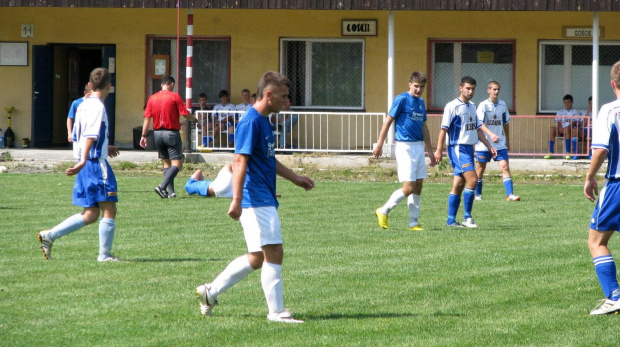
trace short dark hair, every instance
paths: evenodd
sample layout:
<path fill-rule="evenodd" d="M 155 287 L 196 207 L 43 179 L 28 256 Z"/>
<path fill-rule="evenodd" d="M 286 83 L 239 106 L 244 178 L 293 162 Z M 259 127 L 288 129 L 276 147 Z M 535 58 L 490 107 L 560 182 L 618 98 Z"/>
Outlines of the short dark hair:
<path fill-rule="evenodd" d="M 468 84 L 475 85 L 477 84 L 475 79 L 473 77 L 469 76 L 465 76 L 461 78 L 460 86 L 462 86 L 467 83 Z"/>
<path fill-rule="evenodd" d="M 168 75 L 164 75 L 162 78 L 161 84 L 164 85 L 168 85 L 173 84 L 175 83 L 175 79 L 172 76 Z"/>
<path fill-rule="evenodd" d="M 592 97 L 591 95 L 588 99 L 588 101 L 592 101 Z"/>
<path fill-rule="evenodd" d="M 573 99 L 573 96 L 569 94 L 567 94 L 563 97 L 563 101 L 568 100 L 570 100 L 571 102 L 575 101 Z"/>
<path fill-rule="evenodd" d="M 90 74 L 90 83 L 92 91 L 100 90 L 111 84 L 111 76 L 109 72 L 106 68 L 100 67 L 94 69 Z"/>
<path fill-rule="evenodd" d="M 264 73 L 258 83 L 258 99 L 263 99 L 265 90 L 268 86 L 273 86 L 282 87 L 284 86 L 290 89 L 291 83 L 287 76 L 277 72 L 273 71 L 269 71 Z"/>
<path fill-rule="evenodd" d="M 218 97 L 221 98 L 225 96 L 229 97 L 230 95 L 228 91 L 224 89 L 222 90 L 218 93 Z"/>
<path fill-rule="evenodd" d="M 418 71 L 415 71 L 411 74 L 409 83 L 413 83 L 415 82 L 425 84 L 427 83 L 427 79 L 426 75 L 422 72 Z"/>
<path fill-rule="evenodd" d="M 243 89 L 242 92 L 243 94 L 245 92 L 250 93 L 249 89 L 245 88 L 247 89 Z"/>
<path fill-rule="evenodd" d="M 498 82 L 494 80 L 493 80 L 489 82 L 487 86 L 487 88 L 491 86 L 492 85 L 497 85 L 499 88 L 500 86 L 499 82 Z"/>
<path fill-rule="evenodd" d="M 207 98 L 207 94 L 205 93 L 200 93 L 198 97 L 201 98 Z"/>
<path fill-rule="evenodd" d="M 617 61 L 612 67 L 610 72 L 610 76 L 611 80 L 615 82 L 617 88 L 620 88 L 620 61 Z"/>

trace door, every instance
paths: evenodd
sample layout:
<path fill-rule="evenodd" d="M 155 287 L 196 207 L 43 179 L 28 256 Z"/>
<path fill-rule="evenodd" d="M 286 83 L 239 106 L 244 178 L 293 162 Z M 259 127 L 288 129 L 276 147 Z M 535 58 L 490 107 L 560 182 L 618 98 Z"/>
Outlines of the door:
<path fill-rule="evenodd" d="M 33 147 L 42 148 L 48 148 L 52 146 L 53 98 L 53 50 L 51 46 L 47 45 L 33 45 L 33 89 L 32 102 L 32 128 L 31 135 Z"/>
<path fill-rule="evenodd" d="M 108 117 L 109 125 L 109 144 L 112 145 L 114 144 L 115 134 L 115 119 L 116 85 L 116 73 L 115 68 L 116 64 L 115 59 L 115 45 L 104 45 L 102 51 L 102 67 L 108 69 L 111 75 L 112 87 L 104 103 Z"/>

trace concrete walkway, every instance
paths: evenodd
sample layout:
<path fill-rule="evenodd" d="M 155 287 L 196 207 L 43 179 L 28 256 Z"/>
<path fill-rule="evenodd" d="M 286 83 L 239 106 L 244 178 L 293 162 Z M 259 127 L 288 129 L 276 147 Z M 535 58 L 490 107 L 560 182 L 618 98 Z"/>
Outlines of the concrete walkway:
<path fill-rule="evenodd" d="M 370 155 L 339 155 L 295 154 L 297 155 L 285 154 L 276 156 L 282 163 L 290 167 L 297 167 L 307 164 L 315 165 L 320 168 L 349 168 L 371 166 L 377 166 L 395 168 L 396 162 L 391 159 L 375 159 Z M 552 172 L 557 171 L 584 174 L 588 170 L 589 160 L 575 160 L 555 159 L 547 160 L 540 158 L 511 158 L 510 162 L 511 170 L 542 172 Z M 9 152 L 15 163 L 30 166 L 54 165 L 63 162 L 74 162 L 73 155 L 71 149 L 38 149 L 6 148 L 0 150 L 0 155 L 5 152 Z M 229 152 L 213 152 L 209 153 L 192 153 L 186 154 L 187 162 L 204 163 L 216 165 L 221 165 L 226 162 L 232 162 L 233 154 Z M 138 163 L 148 163 L 158 161 L 157 152 L 140 150 L 121 150 L 121 154 L 116 158 L 111 158 L 110 162 L 128 161 Z M 497 163 L 493 162 L 488 165 L 488 170 L 499 170 Z"/>

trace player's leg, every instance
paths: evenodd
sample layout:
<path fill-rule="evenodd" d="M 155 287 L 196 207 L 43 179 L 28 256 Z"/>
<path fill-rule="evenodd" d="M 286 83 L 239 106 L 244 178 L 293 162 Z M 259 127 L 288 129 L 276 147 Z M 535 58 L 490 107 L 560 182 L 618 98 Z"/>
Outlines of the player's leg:
<path fill-rule="evenodd" d="M 158 158 L 162 160 L 163 166 L 163 171 L 162 171 L 164 179 L 171 165 L 170 158 L 168 152 L 168 148 L 166 144 L 166 135 L 167 131 L 160 130 L 156 130 L 154 133 L 154 140 L 158 153 Z M 154 188 L 154 191 L 162 198 L 168 198 L 168 193 L 166 190 L 166 186 L 164 186 L 162 181 L 162 183 Z"/>
<path fill-rule="evenodd" d="M 379 226 L 383 229 L 389 229 L 388 216 L 391 210 L 404 200 L 407 196 L 411 194 L 416 177 L 415 178 L 416 172 L 414 168 L 410 150 L 411 146 L 411 143 L 401 142 L 397 142 L 395 146 L 395 156 L 397 163 L 397 171 L 400 183 L 402 181 L 402 187 L 394 191 L 384 205 L 376 210 L 375 213 L 377 217 Z"/>
<path fill-rule="evenodd" d="M 463 226 L 472 227 L 477 227 L 473 221 L 472 212 L 474 202 L 475 198 L 475 189 L 478 181 L 478 177 L 475 170 L 469 170 L 463 172 L 463 178 L 465 181 L 465 186 L 463 192 L 464 218 Z"/>
<path fill-rule="evenodd" d="M 554 147 L 555 143 L 555 139 L 558 135 L 558 127 L 554 126 L 551 126 L 549 130 L 549 151 L 550 153 L 554 153 L 555 148 Z"/>
<path fill-rule="evenodd" d="M 513 187 L 513 182 L 511 176 L 509 164 L 509 159 L 507 150 L 499 150 L 497 157 L 501 171 L 502 171 L 503 181 L 506 193 L 506 201 L 520 201 L 520 197 L 514 194 Z"/>
<path fill-rule="evenodd" d="M 115 232 L 115 219 L 117 210 L 115 202 L 105 201 L 107 202 L 100 202 L 99 205 L 102 212 L 102 217 L 99 223 L 99 250 L 98 261 L 102 262 L 107 261 L 117 261 L 118 259 L 112 255 L 112 250 Z"/>
<path fill-rule="evenodd" d="M 421 205 L 421 194 L 423 186 L 423 179 L 419 179 L 413 182 L 413 188 L 410 195 L 408 195 L 408 199 L 407 204 L 409 212 L 410 219 L 409 224 L 409 231 L 423 231 L 423 229 L 419 222 Z"/>
<path fill-rule="evenodd" d="M 476 171 L 478 178 L 477 185 L 475 191 L 475 200 L 482 200 L 483 180 L 483 176 L 486 169 L 487 163 L 491 158 L 491 153 L 488 151 L 477 151 L 476 154 L 477 162 L 476 167 Z"/>
<path fill-rule="evenodd" d="M 456 145 L 454 146 L 448 146 L 447 150 L 447 154 L 454 172 L 453 184 L 448 201 L 448 209 L 447 226 L 461 227 L 462 225 L 456 221 L 456 215 L 458 211 L 461 200 L 461 195 L 465 186 L 465 181 L 462 175 L 463 169 L 459 160 L 460 154 L 460 146 Z"/>
<path fill-rule="evenodd" d="M 217 176 L 209 186 L 209 195 L 212 196 L 226 198 L 232 198 L 232 164 L 226 164 L 219 172 Z"/>
<path fill-rule="evenodd" d="M 189 195 L 198 194 L 199 196 L 208 197 L 210 196 L 209 193 L 211 181 L 205 181 L 202 172 L 202 170 L 198 169 L 192 175 L 188 180 L 185 185 L 185 190 Z"/>
<path fill-rule="evenodd" d="M 613 257 L 608 247 L 608 242 L 615 231 L 601 231 L 589 229 L 588 244 L 594 264 L 597 277 L 606 299 L 601 302 L 602 303 L 590 312 L 592 315 L 611 313 L 620 310 L 620 291 L 618 283 L 616 265 Z"/>

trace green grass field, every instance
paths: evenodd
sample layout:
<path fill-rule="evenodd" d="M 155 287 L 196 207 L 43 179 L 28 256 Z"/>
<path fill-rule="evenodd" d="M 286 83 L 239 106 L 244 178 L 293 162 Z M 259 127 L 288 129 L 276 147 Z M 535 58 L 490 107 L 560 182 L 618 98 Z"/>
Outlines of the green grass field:
<path fill-rule="evenodd" d="M 588 221 L 594 205 L 583 197 L 581 184 L 541 184 L 515 182 L 515 190 L 524 200 L 516 203 L 505 202 L 501 183 L 486 183 L 483 201 L 475 201 L 474 214 L 479 229 L 444 229 L 449 184 L 426 182 L 423 193 L 421 222 L 427 231 L 414 233 L 407 231 L 408 213 L 403 203 L 390 214 L 390 230 L 379 230 L 373 213 L 400 184 L 380 182 L 318 181 L 314 190 L 306 192 L 285 181 L 278 181 L 284 237 L 285 259 L 283 271 L 286 307 L 307 323 L 300 325 L 269 323 L 258 271 L 222 295 L 212 317 L 201 317 L 193 288 L 212 279 L 234 258 L 246 252 L 240 224 L 225 216 L 230 200 L 188 197 L 183 190 L 177 199 L 160 200 L 152 190 L 160 177 L 116 172 L 120 189 L 114 254 L 124 261 L 116 263 L 97 263 L 98 239 L 96 223 L 54 242 L 52 262 L 43 260 L 35 234 L 82 210 L 70 204 L 74 179 L 60 174 L 0 174 L 0 346 L 283 346 L 478 346 L 497 345 L 617 346 L 619 315 L 591 317 L 588 313 L 602 296 L 586 244 Z M 189 171 L 184 169 L 176 183 L 179 192 Z M 620 249 L 612 239 L 612 251 Z"/>

